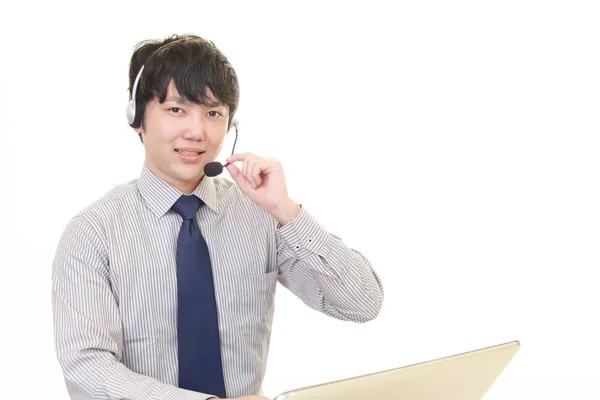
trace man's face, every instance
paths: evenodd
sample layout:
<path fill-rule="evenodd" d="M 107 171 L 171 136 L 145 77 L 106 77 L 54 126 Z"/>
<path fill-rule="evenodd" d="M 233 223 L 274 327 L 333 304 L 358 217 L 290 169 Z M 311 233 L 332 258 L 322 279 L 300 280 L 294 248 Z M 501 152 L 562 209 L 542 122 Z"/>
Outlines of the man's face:
<path fill-rule="evenodd" d="M 216 106 L 210 107 L 202 104 L 198 105 L 188 102 L 179 95 L 172 81 L 168 84 L 166 100 L 161 105 L 156 98 L 146 104 L 144 128 L 135 128 L 138 133 L 143 132 L 143 139 L 145 150 L 146 164 L 152 172 L 173 186 L 186 193 L 192 192 L 204 175 L 204 166 L 215 159 L 219 152 L 226 134 L 229 114 L 229 109 L 227 105 L 219 103 L 210 90 L 208 90 L 209 104 Z"/>

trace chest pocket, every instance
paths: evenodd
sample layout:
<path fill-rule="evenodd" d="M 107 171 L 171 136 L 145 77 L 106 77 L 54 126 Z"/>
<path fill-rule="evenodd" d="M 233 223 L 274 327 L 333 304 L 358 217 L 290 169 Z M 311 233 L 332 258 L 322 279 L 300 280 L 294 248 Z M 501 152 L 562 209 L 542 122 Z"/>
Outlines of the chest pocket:
<path fill-rule="evenodd" d="M 231 338 L 236 338 L 235 342 L 256 353 L 260 358 L 267 349 L 274 310 L 274 302 L 277 280 L 277 271 L 261 274 L 229 276 L 227 280 L 231 280 L 227 298 L 223 303 L 225 307 L 222 308 L 220 318 L 223 334 Z"/>
<path fill-rule="evenodd" d="M 266 322 L 265 319 L 273 311 L 274 305 L 274 297 L 276 289 L 278 271 L 269 272 L 269 273 L 246 276 L 241 277 L 240 282 L 240 293 L 237 301 L 237 305 L 246 314 L 250 317 L 254 317 L 262 322 Z M 252 318 L 247 321 L 252 323 Z"/>

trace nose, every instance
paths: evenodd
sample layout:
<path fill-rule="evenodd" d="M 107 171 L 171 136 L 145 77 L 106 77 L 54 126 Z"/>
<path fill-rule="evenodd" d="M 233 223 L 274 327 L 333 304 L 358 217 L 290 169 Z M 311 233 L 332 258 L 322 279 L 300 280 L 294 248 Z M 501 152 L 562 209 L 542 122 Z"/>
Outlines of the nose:
<path fill-rule="evenodd" d="M 205 122 L 201 115 L 196 113 L 192 113 L 187 119 L 186 124 L 184 130 L 183 136 L 186 140 L 190 140 L 199 141 L 204 140 L 205 134 Z"/>

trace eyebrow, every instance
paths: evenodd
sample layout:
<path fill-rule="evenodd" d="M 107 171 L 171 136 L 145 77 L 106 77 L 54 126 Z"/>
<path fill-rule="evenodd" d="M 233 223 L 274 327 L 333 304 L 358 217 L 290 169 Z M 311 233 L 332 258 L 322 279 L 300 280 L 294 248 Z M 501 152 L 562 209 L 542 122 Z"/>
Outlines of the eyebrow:
<path fill-rule="evenodd" d="M 171 96 L 166 99 L 166 101 L 170 102 L 174 102 L 178 104 L 183 104 L 187 105 L 191 104 L 191 102 L 184 98 L 179 96 Z M 217 107 L 224 106 L 223 102 L 216 100 L 218 101 L 209 102 L 205 105 L 209 107 Z"/>

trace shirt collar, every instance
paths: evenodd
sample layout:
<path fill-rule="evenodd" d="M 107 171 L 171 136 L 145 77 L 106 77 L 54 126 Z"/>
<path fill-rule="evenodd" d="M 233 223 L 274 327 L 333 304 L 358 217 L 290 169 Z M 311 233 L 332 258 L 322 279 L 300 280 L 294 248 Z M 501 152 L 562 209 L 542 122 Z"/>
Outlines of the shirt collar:
<path fill-rule="evenodd" d="M 141 195 L 151 211 L 152 211 L 158 219 L 171 209 L 172 206 L 184 193 L 168 183 L 156 175 L 147 167 L 145 162 L 137 183 Z M 199 184 L 192 193 L 198 197 L 214 212 L 219 213 L 218 208 L 218 199 L 214 179 L 205 175 Z"/>

